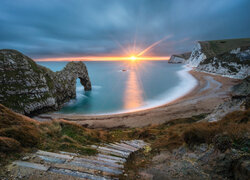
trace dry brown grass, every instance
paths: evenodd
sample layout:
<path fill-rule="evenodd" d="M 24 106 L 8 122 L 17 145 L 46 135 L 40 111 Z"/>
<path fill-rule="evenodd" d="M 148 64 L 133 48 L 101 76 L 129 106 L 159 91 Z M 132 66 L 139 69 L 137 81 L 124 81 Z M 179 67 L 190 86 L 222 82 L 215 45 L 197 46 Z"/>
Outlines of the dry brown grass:
<path fill-rule="evenodd" d="M 185 142 L 186 143 L 190 146 L 197 144 L 203 143 L 207 143 L 209 144 L 215 142 L 216 142 L 218 147 L 219 146 L 221 145 L 217 144 L 220 143 L 221 136 L 225 136 L 224 137 L 221 142 L 221 143 L 225 143 L 225 137 L 227 137 L 227 143 L 231 141 L 231 146 L 233 146 L 236 148 L 244 149 L 249 152 L 250 138 L 250 109 L 249 109 L 245 111 L 236 111 L 232 113 L 227 114 L 223 119 L 217 122 L 211 123 L 206 122 L 198 123 L 191 124 L 183 133 L 183 138 Z M 215 138 L 220 138 L 218 139 Z"/>
<path fill-rule="evenodd" d="M 21 146 L 26 147 L 33 146 L 39 143 L 40 141 L 41 136 L 40 132 L 38 128 L 38 124 L 36 121 L 24 116 L 15 113 L 2 105 L 0 105 L 0 136 L 5 137 L 11 138 L 15 140 L 20 143 Z"/>
<path fill-rule="evenodd" d="M 6 137 L 0 137 L 0 152 L 11 152 L 20 151 L 20 143 L 14 139 Z"/>

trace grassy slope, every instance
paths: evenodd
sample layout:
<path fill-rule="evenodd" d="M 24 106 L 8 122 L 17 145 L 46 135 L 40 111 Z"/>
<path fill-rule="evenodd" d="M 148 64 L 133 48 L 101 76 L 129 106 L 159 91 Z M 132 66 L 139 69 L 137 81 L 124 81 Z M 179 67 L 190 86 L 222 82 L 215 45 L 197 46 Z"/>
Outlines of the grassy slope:
<path fill-rule="evenodd" d="M 29 152 L 36 149 L 41 149 L 51 151 L 57 151 L 61 150 L 65 151 L 76 152 L 83 154 L 95 154 L 95 150 L 83 146 L 103 142 L 110 142 L 133 139 L 142 139 L 151 144 L 151 148 L 147 149 L 143 152 L 139 152 L 132 160 L 127 162 L 126 171 L 137 169 L 146 166 L 150 163 L 150 159 L 157 153 L 162 150 L 172 150 L 185 144 L 191 146 L 203 143 L 214 144 L 216 148 L 222 151 L 232 147 L 243 151 L 249 154 L 250 148 L 250 139 L 249 135 L 250 129 L 250 109 L 243 111 L 237 111 L 229 114 L 220 121 L 212 123 L 204 122 L 198 122 L 206 116 L 204 114 L 188 118 L 172 120 L 161 125 L 144 127 L 145 128 L 135 128 L 104 130 L 96 130 L 84 128 L 76 124 L 65 121 L 56 121 L 40 123 L 21 115 L 15 113 L 0 104 L 0 163 L 3 165 L 14 159 L 19 158 L 23 152 Z"/>
<path fill-rule="evenodd" d="M 43 123 L 38 122 L 25 116 L 15 113 L 9 109 L 0 104 L 0 165 L 3 165 L 9 162 L 9 160 L 19 158 L 19 156 L 26 152 L 31 152 L 32 150 L 39 149 L 51 151 L 55 151 L 55 152 L 60 150 L 65 151 L 75 152 L 86 155 L 92 155 L 96 153 L 96 150 L 86 147 L 86 145 L 98 143 L 100 142 L 100 133 L 95 130 L 90 130 L 82 127 L 74 123 L 63 121 L 55 121 Z"/>
<path fill-rule="evenodd" d="M 228 39 L 222 40 L 206 41 L 202 41 L 198 42 L 200 43 L 202 47 L 202 51 L 203 51 L 209 59 L 209 57 L 213 57 L 215 56 L 229 51 L 233 49 L 235 49 L 239 47 L 246 46 L 250 46 L 250 38 L 245 38 L 243 39 Z"/>

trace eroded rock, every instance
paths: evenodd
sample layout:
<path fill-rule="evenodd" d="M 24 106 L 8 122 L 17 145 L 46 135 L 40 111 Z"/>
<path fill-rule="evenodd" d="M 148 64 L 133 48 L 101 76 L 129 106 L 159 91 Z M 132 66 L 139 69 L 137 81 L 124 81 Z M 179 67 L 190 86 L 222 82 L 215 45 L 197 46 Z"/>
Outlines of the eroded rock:
<path fill-rule="evenodd" d="M 68 63 L 62 71 L 54 72 L 49 69 L 44 67 L 37 64 L 30 58 L 17 51 L 13 50 L 0 50 L 0 103 L 6 106 L 19 113 L 29 115 L 45 112 L 53 110 L 58 110 L 63 104 L 67 102 L 71 99 L 76 97 L 76 79 L 79 78 L 81 83 L 84 87 L 86 92 L 87 91 L 91 90 L 91 84 L 85 64 L 81 62 L 72 62 Z"/>

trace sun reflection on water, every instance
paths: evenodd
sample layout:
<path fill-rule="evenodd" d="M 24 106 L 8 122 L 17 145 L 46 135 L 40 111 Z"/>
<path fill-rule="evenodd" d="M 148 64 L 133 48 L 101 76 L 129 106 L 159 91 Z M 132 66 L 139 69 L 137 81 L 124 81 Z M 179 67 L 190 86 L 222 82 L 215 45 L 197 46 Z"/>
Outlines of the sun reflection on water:
<path fill-rule="evenodd" d="M 126 83 L 126 87 L 124 95 L 124 109 L 134 109 L 139 107 L 142 106 L 143 102 L 143 90 L 139 82 L 139 79 L 136 73 L 136 68 L 131 68 L 128 72 L 128 78 Z"/>

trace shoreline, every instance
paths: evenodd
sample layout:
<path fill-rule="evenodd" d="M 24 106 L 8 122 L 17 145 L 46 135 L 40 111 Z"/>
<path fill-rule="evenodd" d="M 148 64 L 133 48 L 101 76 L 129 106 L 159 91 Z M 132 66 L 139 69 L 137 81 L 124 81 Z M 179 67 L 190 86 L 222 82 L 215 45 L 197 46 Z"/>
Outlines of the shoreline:
<path fill-rule="evenodd" d="M 192 70 L 187 72 L 192 75 L 197 81 L 197 85 L 186 94 L 173 101 L 169 103 L 147 109 L 137 111 L 133 112 L 116 114 L 100 115 L 89 115 L 67 114 L 54 114 L 56 113 L 40 115 L 34 119 L 42 120 L 57 119 L 62 119 L 75 122 L 86 127 L 93 128 L 108 128 L 129 127 L 133 128 L 159 124 L 175 119 L 188 117 L 201 114 L 206 114 L 211 112 L 215 107 L 223 102 L 230 97 L 230 89 L 233 85 L 237 84 L 240 80 L 234 79 L 229 78 L 197 71 Z"/>
<path fill-rule="evenodd" d="M 177 71 L 177 73 L 180 78 L 181 79 L 179 84 L 171 89 L 170 92 L 166 92 L 160 95 L 156 98 L 155 99 L 146 101 L 144 105 L 140 107 L 133 109 L 127 110 L 123 110 L 111 112 L 103 113 L 89 114 L 71 113 L 67 113 L 53 112 L 52 114 L 63 116 L 99 116 L 116 115 L 120 115 L 128 113 L 133 113 L 141 111 L 148 110 L 155 108 L 156 108 L 167 105 L 185 96 L 195 89 L 198 85 L 197 79 L 189 72 L 193 69 L 184 65 L 183 65 L 181 70 Z M 176 91 L 182 91 L 179 89 L 184 86 L 188 86 L 190 87 L 186 87 L 184 91 L 179 93 L 176 93 Z"/>

